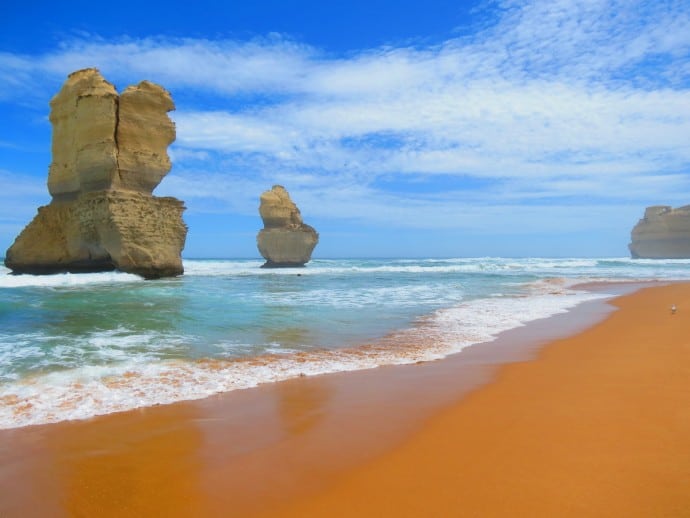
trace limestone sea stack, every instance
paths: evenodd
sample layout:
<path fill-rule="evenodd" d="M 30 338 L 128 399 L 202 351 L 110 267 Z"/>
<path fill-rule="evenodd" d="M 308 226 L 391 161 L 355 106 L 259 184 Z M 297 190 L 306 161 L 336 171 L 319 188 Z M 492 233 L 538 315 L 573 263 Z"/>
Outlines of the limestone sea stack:
<path fill-rule="evenodd" d="M 633 258 L 666 259 L 675 259 L 690 258 L 690 205 L 673 209 L 669 206 L 652 206 L 647 208 L 643 218 L 636 224 L 631 233 L 631 241 L 629 248 Z"/>
<path fill-rule="evenodd" d="M 61 272 L 106 271 L 116 269 L 150 278 L 173 276 L 183 273 L 181 253 L 185 243 L 187 228 L 182 219 L 184 203 L 172 197 L 153 197 L 152 192 L 172 167 L 166 149 L 175 140 L 175 125 L 166 113 L 175 108 L 170 95 L 163 87 L 147 81 L 128 87 L 119 96 L 114 86 L 103 78 L 97 69 L 90 68 L 71 73 L 59 93 L 51 100 L 52 158 L 48 178 L 48 189 L 52 197 L 50 204 L 38 208 L 38 214 L 19 235 L 6 254 L 5 265 L 16 273 L 46 274 Z"/>
<path fill-rule="evenodd" d="M 265 227 L 257 234 L 257 245 L 261 255 L 267 260 L 263 267 L 297 267 L 302 266 L 310 260 L 312 252 L 318 242 L 318 234 L 314 228 L 304 223 L 299 210 L 284 187 L 275 184 L 271 189 L 261 194 L 259 211 Z"/>

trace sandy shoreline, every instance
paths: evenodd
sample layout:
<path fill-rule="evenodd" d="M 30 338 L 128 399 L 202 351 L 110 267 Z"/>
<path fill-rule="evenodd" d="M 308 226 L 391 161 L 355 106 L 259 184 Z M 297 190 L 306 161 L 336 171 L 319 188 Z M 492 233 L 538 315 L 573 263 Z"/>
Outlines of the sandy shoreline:
<path fill-rule="evenodd" d="M 203 400 L 139 410 L 82 421 L 2 431 L 0 435 L 0 516 L 52 515 L 159 516 L 341 515 L 442 516 L 576 515 L 581 516 L 690 516 L 690 423 L 690 347 L 684 336 L 690 317 L 690 284 L 650 288 L 615 301 L 622 309 L 585 331 L 550 344 L 537 360 L 502 366 L 496 380 L 477 391 L 476 386 L 491 379 L 498 363 L 523 359 L 542 341 L 571 334 L 609 313 L 602 303 L 588 303 L 572 312 L 506 334 L 497 341 L 438 362 L 292 380 Z M 667 308 L 674 302 L 680 309 L 672 317 Z"/>

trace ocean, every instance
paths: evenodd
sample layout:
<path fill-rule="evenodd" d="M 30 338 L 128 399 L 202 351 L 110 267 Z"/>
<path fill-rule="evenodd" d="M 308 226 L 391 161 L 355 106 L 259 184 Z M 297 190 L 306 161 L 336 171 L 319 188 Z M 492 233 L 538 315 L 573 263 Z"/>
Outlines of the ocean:
<path fill-rule="evenodd" d="M 46 276 L 12 275 L 0 266 L 0 429 L 84 418 L 141 407 L 192 399 L 296 377 L 440 359 L 471 345 L 491 341 L 498 333 L 571 309 L 584 302 L 608 295 L 576 289 L 579 282 L 612 281 L 690 280 L 690 260 L 650 261 L 621 258 L 589 259 L 547 259 L 462 258 L 456 259 L 376 259 L 314 260 L 303 268 L 266 270 L 258 260 L 184 260 L 185 276 L 149 282 L 125 273 L 63 274 Z"/>

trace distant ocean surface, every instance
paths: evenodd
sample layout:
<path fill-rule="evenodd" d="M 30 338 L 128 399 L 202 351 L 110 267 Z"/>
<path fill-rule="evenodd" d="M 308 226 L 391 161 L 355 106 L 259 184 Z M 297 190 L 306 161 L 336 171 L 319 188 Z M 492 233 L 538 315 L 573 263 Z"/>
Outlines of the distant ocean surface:
<path fill-rule="evenodd" d="M 653 261 L 622 259 L 477 259 L 315 260 L 302 269 L 261 270 L 259 260 L 186 260 L 184 277 L 149 282 L 125 273 L 65 274 L 46 276 L 8 275 L 8 270 L 0 266 L 0 429 L 82 418 L 151 405 L 198 398 L 293 377 L 438 359 L 476 343 L 488 342 L 500 332 L 565 311 L 581 303 L 606 296 L 574 289 L 574 284 L 587 281 L 690 280 L 690 261 Z"/>

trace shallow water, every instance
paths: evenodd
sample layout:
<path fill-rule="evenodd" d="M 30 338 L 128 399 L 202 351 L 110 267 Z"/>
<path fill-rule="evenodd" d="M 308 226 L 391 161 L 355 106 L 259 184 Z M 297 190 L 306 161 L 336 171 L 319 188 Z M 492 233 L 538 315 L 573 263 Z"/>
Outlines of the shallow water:
<path fill-rule="evenodd" d="M 11 276 L 0 267 L 0 429 L 77 418 L 203 396 L 292 377 L 436 359 L 489 339 L 502 331 L 561 312 L 602 295 L 572 289 L 577 282 L 597 280 L 608 281 L 690 279 L 690 261 L 647 261 L 624 259 L 476 259 L 378 260 L 316 260 L 301 269 L 264 270 L 255 260 L 186 260 L 184 277 L 150 282 L 122 273 Z"/>

